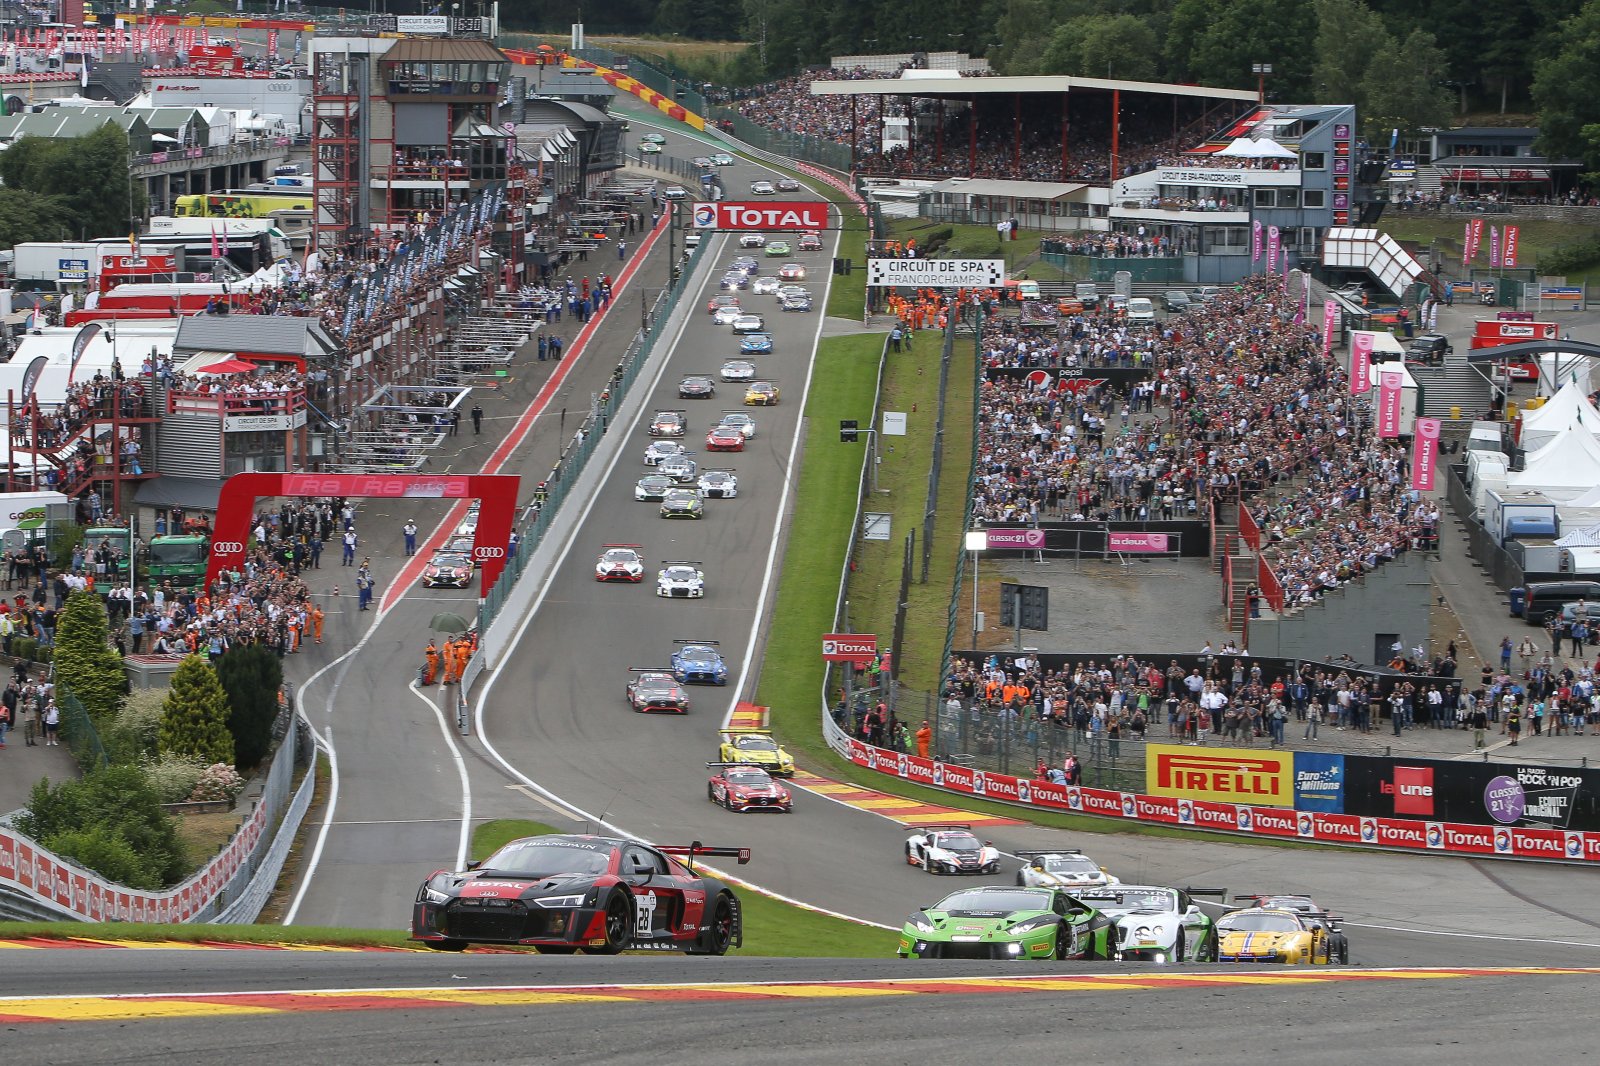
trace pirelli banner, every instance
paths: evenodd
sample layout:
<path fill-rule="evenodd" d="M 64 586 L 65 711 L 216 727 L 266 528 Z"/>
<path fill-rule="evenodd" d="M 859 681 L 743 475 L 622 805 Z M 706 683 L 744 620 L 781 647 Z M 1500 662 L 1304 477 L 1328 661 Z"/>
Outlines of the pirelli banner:
<path fill-rule="evenodd" d="M 1359 758 L 1317 753 L 1149 744 L 1146 792 L 1136 793 L 1065 785 L 1001 774 L 875 747 L 839 733 L 836 747 L 859 766 L 923 785 L 1029 807 L 1254 836 L 1432 853 L 1600 864 L 1600 831 L 1519 823 L 1484 824 L 1432 818 L 1293 808 L 1293 802 L 1302 791 L 1319 795 L 1324 803 L 1343 802 L 1343 765 L 1326 761 Z M 1496 790 L 1492 798 L 1507 805 L 1502 818 L 1516 805 L 1510 794 Z M 1415 796 L 1416 779 L 1402 774 L 1408 795 Z M 1551 780 L 1543 767 L 1531 774 L 1546 773 L 1534 786 Z M 1300 758 L 1315 756 L 1301 770 Z"/>

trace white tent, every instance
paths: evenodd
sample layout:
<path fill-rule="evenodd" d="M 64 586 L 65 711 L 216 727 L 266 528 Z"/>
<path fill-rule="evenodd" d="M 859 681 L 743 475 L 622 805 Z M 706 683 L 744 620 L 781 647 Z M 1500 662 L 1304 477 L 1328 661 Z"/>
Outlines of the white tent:
<path fill-rule="evenodd" d="M 1561 433 L 1570 429 L 1585 429 L 1589 434 L 1600 437 L 1600 413 L 1589 401 L 1583 387 L 1569 380 L 1544 406 L 1523 413 L 1520 442 L 1525 451 L 1536 452 L 1547 446 Z"/>
<path fill-rule="evenodd" d="M 1564 535 L 1555 541 L 1556 547 L 1593 547 L 1600 546 L 1600 524 L 1584 528 L 1576 529 Z"/>
<path fill-rule="evenodd" d="M 1563 433 L 1538 452 L 1527 457 L 1525 470 L 1508 475 L 1507 486 L 1510 492 L 1542 491 L 1555 502 L 1565 504 L 1594 489 L 1600 482 L 1600 441 L 1588 433 Z"/>
<path fill-rule="evenodd" d="M 1257 157 L 1264 158 L 1294 159 L 1298 158 L 1297 153 L 1283 145 L 1269 138 L 1262 138 L 1255 141 Z"/>
<path fill-rule="evenodd" d="M 1572 508 L 1600 508 L 1600 485 L 1597 486 L 1568 502 L 1565 506 Z"/>
<path fill-rule="evenodd" d="M 1215 155 L 1225 157 L 1258 158 L 1254 141 L 1248 137 L 1237 137 L 1224 148 L 1217 151 Z"/>

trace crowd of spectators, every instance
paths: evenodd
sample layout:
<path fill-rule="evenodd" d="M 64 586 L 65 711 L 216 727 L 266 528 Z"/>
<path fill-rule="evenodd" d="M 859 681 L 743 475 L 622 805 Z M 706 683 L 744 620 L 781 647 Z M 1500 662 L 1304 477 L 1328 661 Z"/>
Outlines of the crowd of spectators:
<path fill-rule="evenodd" d="M 711 93 L 711 102 L 730 104 L 744 117 L 759 126 L 849 145 L 852 129 L 852 98 L 848 96 L 818 96 L 811 93 L 813 81 L 841 81 L 898 78 L 904 67 L 891 71 L 862 68 L 829 69 L 801 74 L 746 88 L 729 89 Z M 883 111 L 879 112 L 878 97 L 872 97 L 870 103 L 863 101 L 856 103 L 856 129 L 859 135 L 870 125 L 876 130 L 879 117 L 907 115 L 902 97 L 883 97 Z"/>
<path fill-rule="evenodd" d="M 1182 254 L 1182 249 L 1178 243 L 1165 235 L 1121 231 L 1110 233 L 1082 233 L 1067 237 L 1046 237 L 1040 241 L 1040 251 L 1044 253 L 1094 257 L 1133 258 L 1169 257 Z"/>
<path fill-rule="evenodd" d="M 1138 391 L 1120 392 L 1107 385 L 1062 389 L 1084 379 L 1052 374 L 987 381 L 980 396 L 979 460 L 974 492 L 976 515 L 985 522 L 1033 521 L 1040 518 L 1149 519 L 1197 514 L 1214 498 L 1241 494 L 1263 530 L 1262 552 L 1282 583 L 1287 606 L 1305 605 L 1411 549 L 1436 543 L 1438 508 L 1408 488 L 1407 452 L 1395 442 L 1377 437 L 1368 399 L 1349 397 L 1343 370 L 1321 352 L 1318 330 L 1296 319 L 1281 276 L 1251 278 L 1157 330 L 1131 330 L 1110 311 L 1062 317 L 1054 330 L 1029 330 L 1002 320 L 986 328 L 982 344 L 987 365 L 1065 369 L 1077 366 L 1145 366 L 1152 376 Z"/>

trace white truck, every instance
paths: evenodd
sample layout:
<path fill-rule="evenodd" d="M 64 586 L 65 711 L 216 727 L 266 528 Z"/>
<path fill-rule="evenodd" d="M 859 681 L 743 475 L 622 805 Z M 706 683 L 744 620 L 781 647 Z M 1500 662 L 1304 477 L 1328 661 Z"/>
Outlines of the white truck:
<path fill-rule="evenodd" d="M 59 492 L 39 491 L 29 492 L 0 493 L 0 543 L 6 550 L 23 547 L 43 538 L 51 521 L 70 521 L 73 515 L 73 504 L 69 497 Z"/>

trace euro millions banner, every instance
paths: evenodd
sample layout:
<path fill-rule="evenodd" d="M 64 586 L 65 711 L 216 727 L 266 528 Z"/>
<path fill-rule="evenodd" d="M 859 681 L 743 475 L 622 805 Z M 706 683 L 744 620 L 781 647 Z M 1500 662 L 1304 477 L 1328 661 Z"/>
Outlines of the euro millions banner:
<path fill-rule="evenodd" d="M 1331 356 L 1337 311 L 1336 305 L 1332 299 L 1324 302 L 1324 309 L 1322 335 L 1324 357 Z"/>
<path fill-rule="evenodd" d="M 1263 224 L 1259 221 L 1254 221 L 1252 225 L 1252 265 L 1260 262 L 1263 251 Z"/>
<path fill-rule="evenodd" d="M 1432 491 L 1435 486 L 1435 472 L 1441 429 L 1441 420 L 1436 418 L 1418 418 L 1415 422 L 1415 428 L 1412 451 L 1411 476 L 1411 487 L 1418 491 Z"/>
<path fill-rule="evenodd" d="M 1490 238 L 1490 265 L 1493 267 L 1500 267 L 1500 237 L 1498 228 L 1493 226 L 1489 226 Z"/>
<path fill-rule="evenodd" d="M 1505 229 L 1501 260 L 1501 265 L 1505 268 L 1514 268 L 1518 266 L 1519 225 L 1507 225 Z"/>
<path fill-rule="evenodd" d="M 1400 436 L 1401 422 L 1401 402 L 1404 378 L 1400 372 L 1383 371 L 1380 375 L 1380 390 L 1378 412 L 1378 429 L 1380 438 L 1393 438 Z"/>
<path fill-rule="evenodd" d="M 1280 249 L 1280 229 L 1274 225 L 1268 227 L 1267 236 L 1267 270 L 1269 274 L 1276 272 Z"/>
<path fill-rule="evenodd" d="M 1367 331 L 1358 331 L 1353 334 L 1351 345 L 1350 392 L 1352 396 L 1364 394 L 1371 390 L 1371 378 L 1370 371 L 1373 342 L 1372 334 Z"/>

